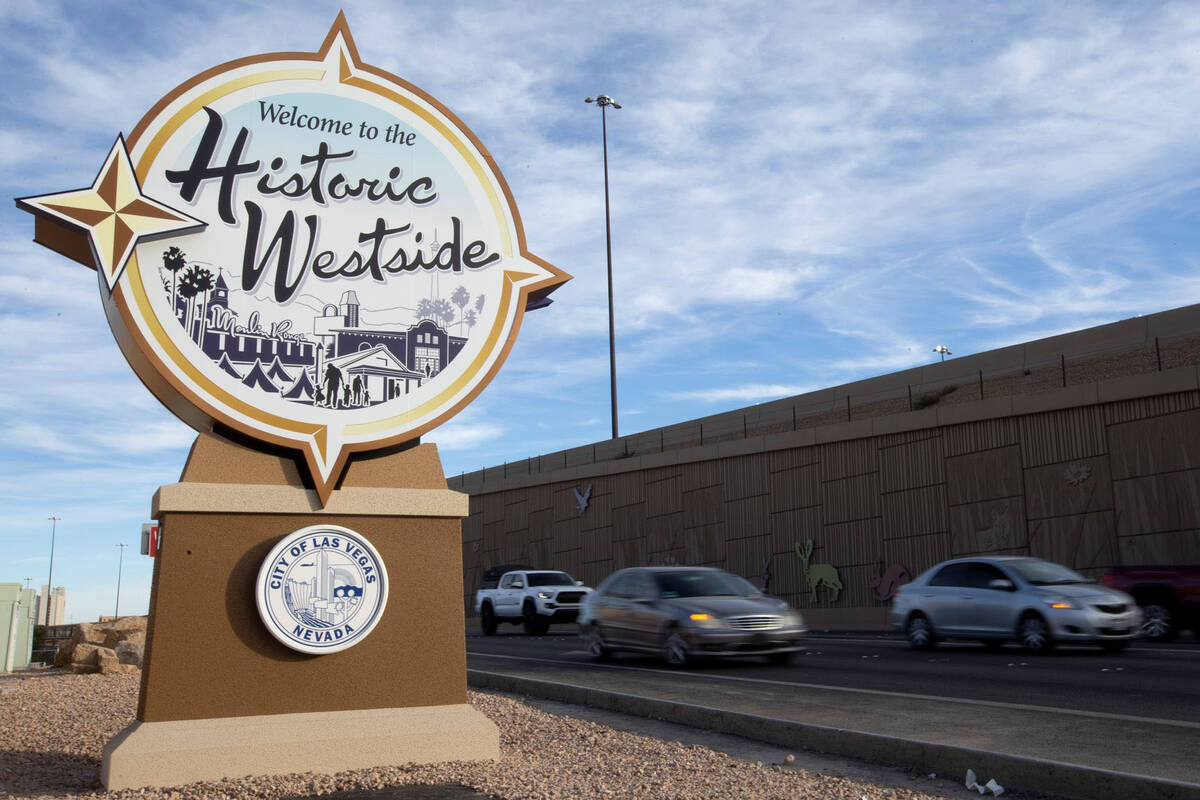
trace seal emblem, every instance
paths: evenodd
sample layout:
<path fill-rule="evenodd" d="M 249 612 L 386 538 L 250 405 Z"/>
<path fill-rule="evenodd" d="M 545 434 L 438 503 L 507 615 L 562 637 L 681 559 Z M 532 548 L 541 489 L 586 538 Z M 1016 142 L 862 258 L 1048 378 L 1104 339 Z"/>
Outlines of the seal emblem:
<path fill-rule="evenodd" d="M 298 651 L 313 654 L 333 653 L 349 648 L 367 636 L 382 617 L 388 594 L 387 572 L 380 555 L 368 540 L 350 529 L 333 525 L 314 525 L 296 531 L 284 537 L 273 547 L 260 568 L 256 586 L 256 601 L 262 621 L 270 633 L 285 646 Z"/>

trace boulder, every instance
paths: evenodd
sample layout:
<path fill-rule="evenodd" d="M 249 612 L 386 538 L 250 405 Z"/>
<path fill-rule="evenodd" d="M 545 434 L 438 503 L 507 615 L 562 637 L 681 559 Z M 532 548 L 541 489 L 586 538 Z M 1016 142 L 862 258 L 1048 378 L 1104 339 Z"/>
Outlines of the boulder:
<path fill-rule="evenodd" d="M 136 641 L 132 639 L 119 642 L 114 649 L 119 662 L 124 665 L 132 665 L 139 668 L 142 666 L 144 651 L 144 643 Z"/>
<path fill-rule="evenodd" d="M 61 667 L 71 665 L 74 659 L 73 655 L 76 648 L 82 644 L 104 646 L 106 639 L 106 633 L 99 623 L 81 623 L 76 625 L 68 642 L 58 648 L 55 659 L 55 667 Z"/>
<path fill-rule="evenodd" d="M 127 616 L 110 622 L 90 623 L 81 623 L 76 626 L 69 641 L 58 649 L 55 660 L 55 667 L 71 666 L 74 670 L 77 664 L 86 671 L 87 667 L 94 666 L 99 670 L 99 665 L 95 662 L 93 651 L 85 650 L 85 655 L 82 659 L 76 658 L 76 651 L 82 647 L 103 647 L 115 652 L 118 646 L 124 642 L 129 642 L 136 646 L 136 659 L 133 655 L 134 651 L 127 648 L 126 661 L 117 663 L 139 667 L 142 659 L 141 653 L 144 648 L 148 618 L 144 616 Z"/>
<path fill-rule="evenodd" d="M 98 648 L 96 655 L 99 670 L 101 674 L 119 674 L 123 673 L 136 672 L 139 668 L 135 665 L 120 663 L 117 653 L 111 649 L 107 648 Z"/>
<path fill-rule="evenodd" d="M 96 644 L 80 643 L 74 647 L 70 666 L 76 674 L 92 673 L 100 671 L 100 650 L 107 650 Z M 115 653 L 109 651 L 115 659 Z"/>

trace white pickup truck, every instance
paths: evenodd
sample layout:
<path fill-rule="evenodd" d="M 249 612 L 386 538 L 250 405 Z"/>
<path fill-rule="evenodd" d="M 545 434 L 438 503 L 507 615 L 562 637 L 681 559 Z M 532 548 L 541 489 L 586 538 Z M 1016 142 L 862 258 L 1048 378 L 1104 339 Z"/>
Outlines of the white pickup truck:
<path fill-rule="evenodd" d="M 562 571 L 528 569 L 503 573 L 494 589 L 481 589 L 476 593 L 475 610 L 479 614 L 481 630 L 486 635 L 494 635 L 500 622 L 522 624 L 527 634 L 541 634 L 546 632 L 552 623 L 576 621 L 584 597 L 593 590 Z"/>

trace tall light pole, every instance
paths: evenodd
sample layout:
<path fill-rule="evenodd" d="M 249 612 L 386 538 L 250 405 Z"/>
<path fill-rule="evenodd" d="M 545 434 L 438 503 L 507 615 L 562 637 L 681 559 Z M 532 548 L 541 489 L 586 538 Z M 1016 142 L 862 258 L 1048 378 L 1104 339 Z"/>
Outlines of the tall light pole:
<path fill-rule="evenodd" d="M 119 618 L 119 606 L 120 590 L 123 562 L 123 553 L 128 544 L 122 543 L 115 546 L 120 548 L 119 566 L 116 597 L 116 605 L 114 613 L 114 618 Z"/>
<path fill-rule="evenodd" d="M 46 607 L 46 620 L 45 624 L 48 628 L 50 624 L 50 599 L 53 593 L 52 577 L 53 571 L 54 546 L 57 521 L 62 519 L 52 515 L 48 518 L 52 523 L 52 536 L 49 573 L 47 591 L 44 600 Z"/>
<path fill-rule="evenodd" d="M 607 265 L 608 310 L 610 355 L 610 371 L 612 439 L 618 438 L 617 402 L 613 297 L 610 209 L 606 131 L 606 110 L 609 106 L 619 110 L 622 106 L 610 97 L 602 94 L 595 98 L 589 97 L 584 100 L 588 103 L 596 103 L 602 110 L 602 139 L 604 174 Z"/>

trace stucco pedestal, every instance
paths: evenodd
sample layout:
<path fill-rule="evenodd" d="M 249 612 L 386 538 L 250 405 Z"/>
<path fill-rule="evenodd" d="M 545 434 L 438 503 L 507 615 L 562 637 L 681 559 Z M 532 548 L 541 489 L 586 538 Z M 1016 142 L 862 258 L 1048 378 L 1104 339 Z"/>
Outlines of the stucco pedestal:
<path fill-rule="evenodd" d="M 328 774 L 383 765 L 500 758 L 496 725 L 480 712 L 466 704 L 442 706 L 267 715 L 131 724 L 106 745 L 103 752 L 102 781 L 107 789 L 174 785 L 233 777 L 311 772 Z"/>
<path fill-rule="evenodd" d="M 213 434 L 202 434 L 196 441 L 180 482 L 162 487 L 155 496 L 153 514 L 160 522 L 163 544 L 156 560 L 137 721 L 110 742 L 103 752 L 102 777 L 107 789 L 174 785 L 200 780 L 307 771 L 328 772 L 388 764 L 499 758 L 499 735 L 494 723 L 467 705 L 464 619 L 462 611 L 461 520 L 468 512 L 468 496 L 447 489 L 435 446 L 426 444 L 351 463 L 338 489 L 323 507 L 288 455 L 258 452 Z M 348 650 L 312 656 L 287 648 L 268 632 L 258 615 L 254 589 L 259 567 L 276 541 L 295 530 L 318 523 L 341 525 L 366 537 L 379 552 L 390 577 L 387 608 L 372 632 Z"/>

